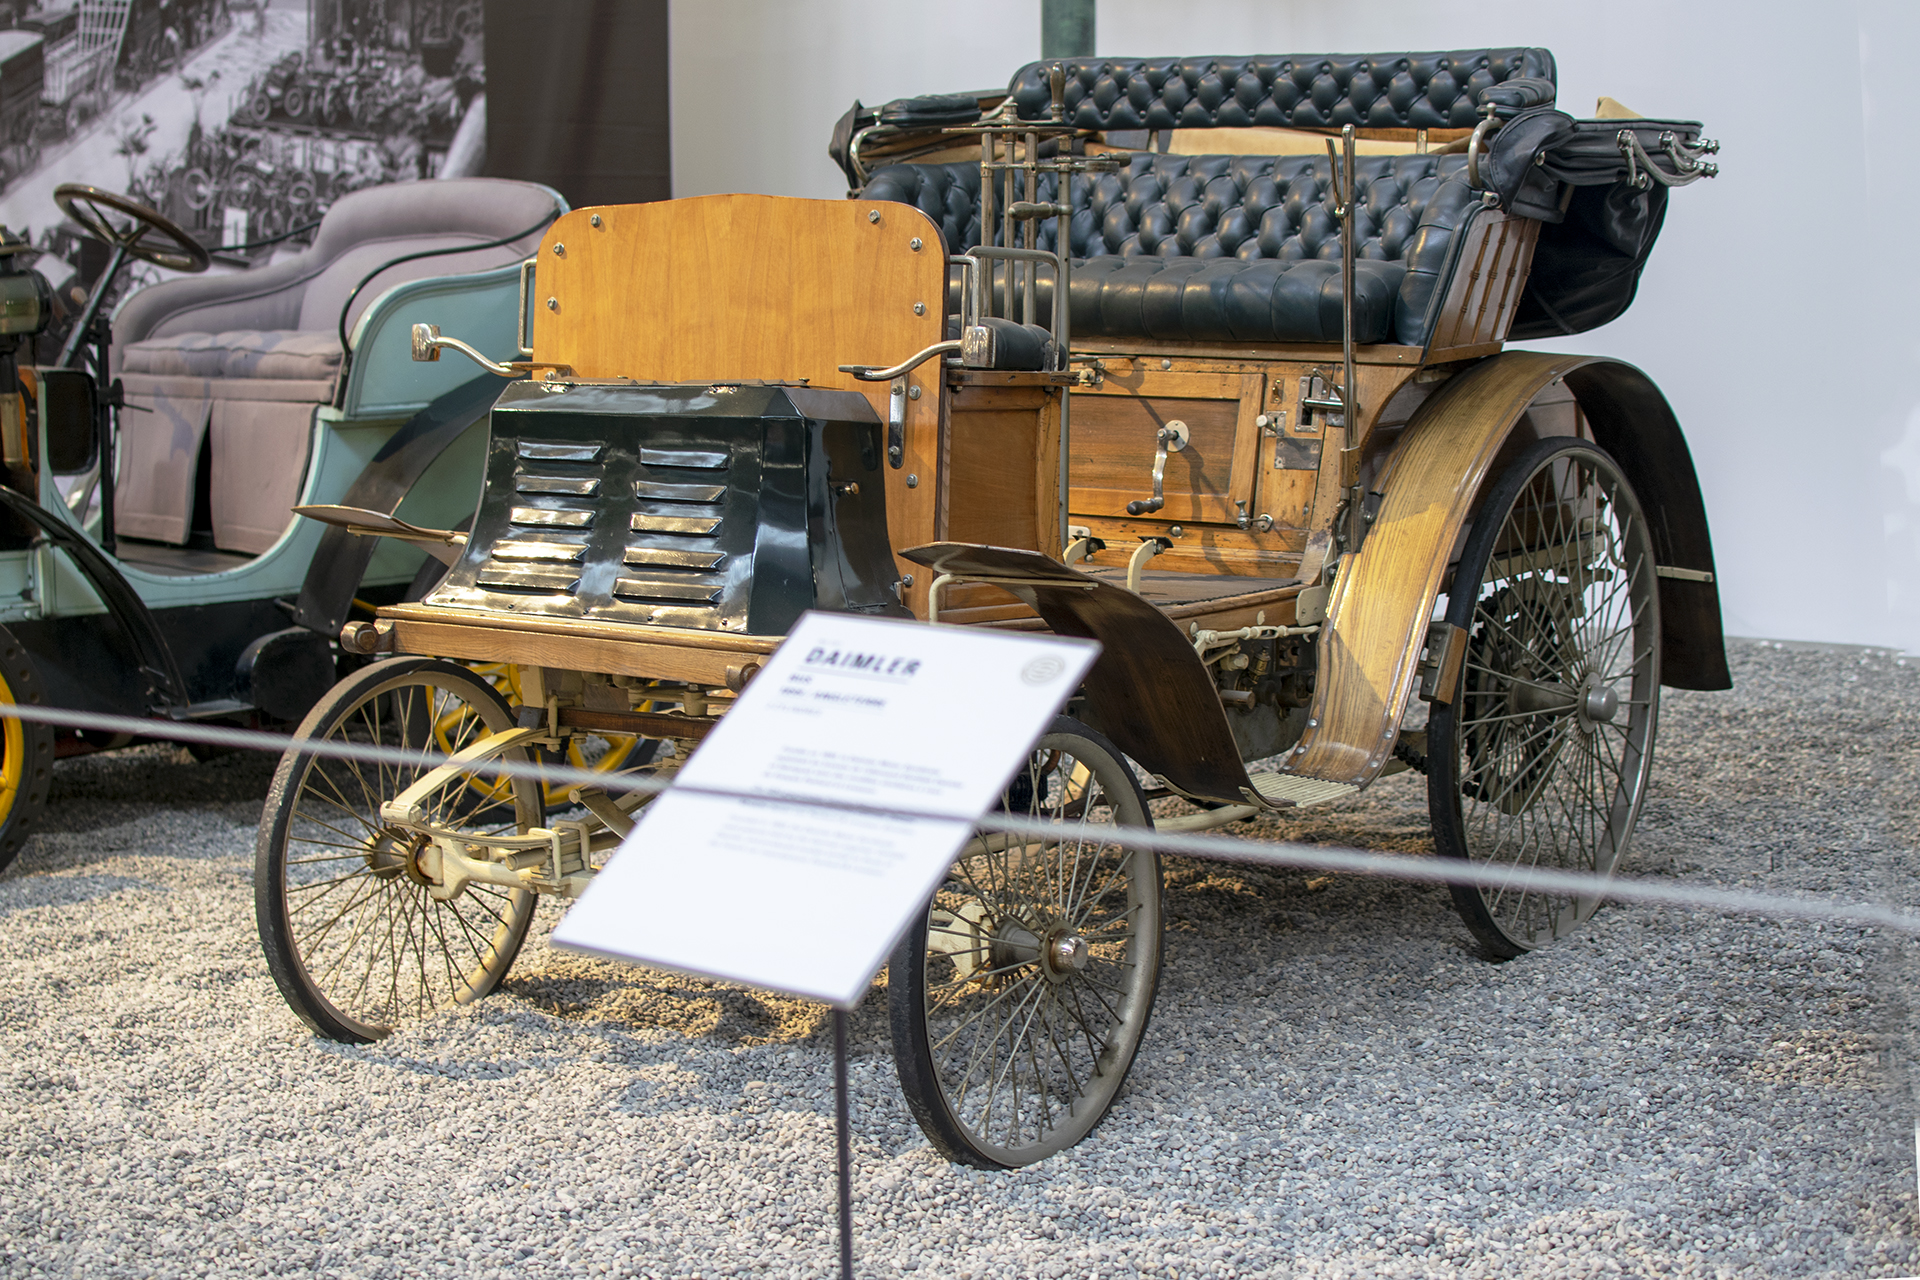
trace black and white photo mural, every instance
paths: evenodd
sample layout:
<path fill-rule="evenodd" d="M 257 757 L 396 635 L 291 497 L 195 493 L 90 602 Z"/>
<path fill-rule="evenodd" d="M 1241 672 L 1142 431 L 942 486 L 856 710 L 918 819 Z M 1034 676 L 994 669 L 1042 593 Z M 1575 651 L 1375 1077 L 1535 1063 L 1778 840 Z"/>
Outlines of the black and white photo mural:
<path fill-rule="evenodd" d="M 87 282 L 104 264 L 105 248 L 85 239 L 55 206 L 54 187 L 75 181 L 126 195 L 159 211 L 210 249 L 221 266 L 242 268 L 303 247 L 329 203 L 348 191 L 384 182 L 479 173 L 486 153 L 482 0 L 0 0 L 0 225 L 45 251 L 37 267 L 63 294 Z M 159 277 L 159 269 L 144 266 L 123 276 L 123 293 Z"/>

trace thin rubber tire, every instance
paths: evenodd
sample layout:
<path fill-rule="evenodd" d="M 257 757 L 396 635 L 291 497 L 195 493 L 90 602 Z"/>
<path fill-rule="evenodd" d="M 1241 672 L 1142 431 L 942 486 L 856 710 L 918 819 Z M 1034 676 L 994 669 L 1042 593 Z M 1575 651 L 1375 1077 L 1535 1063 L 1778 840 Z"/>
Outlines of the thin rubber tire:
<path fill-rule="evenodd" d="M 1152 826 L 1132 767 L 1109 741 L 1077 722 L 1062 716 L 1038 744 L 1002 799 L 1006 812 L 1060 824 L 1063 837 L 1039 842 L 979 831 L 892 954 L 887 983 L 895 1064 L 910 1108 L 933 1147 L 954 1161 L 987 1169 L 1026 1166 L 1074 1145 L 1096 1127 L 1116 1098 L 1145 1034 L 1157 985 L 1162 937 L 1161 872 L 1155 852 L 1117 845 L 1098 828 Z"/>
<path fill-rule="evenodd" d="M 513 710 L 489 684 L 455 663 L 408 656 L 371 665 L 337 685 L 304 719 L 278 769 L 267 800 L 256 849 L 256 916 L 262 945 L 274 980 L 293 1011 L 319 1035 L 345 1042 L 368 1042 L 388 1035 L 399 1020 L 484 997 L 500 983 L 525 939 L 536 903 L 534 891 L 474 883 L 450 900 L 436 899 L 420 858 L 422 839 L 385 822 L 378 811 L 452 752 L 514 724 Z M 532 779 L 513 779 L 509 791 L 479 787 L 459 778 L 427 797 L 423 805 L 437 825 L 490 833 L 525 832 L 541 819 L 540 788 Z M 419 763 L 407 765 L 328 759 L 300 750 L 314 739 L 379 744 L 419 756 Z M 501 758 L 525 760 L 518 751 Z"/>
<path fill-rule="evenodd" d="M 1446 621 L 1468 633 L 1461 679 L 1450 704 L 1436 704 L 1429 722 L 1429 806 L 1437 853 L 1506 873 L 1500 884 L 1451 886 L 1456 907 L 1473 934 L 1494 957 L 1508 959 L 1562 939 L 1592 916 L 1601 898 L 1533 891 L 1525 876 L 1533 868 L 1611 876 L 1626 855 L 1650 772 L 1659 696 L 1660 614 L 1651 533 L 1637 499 L 1615 462 L 1595 444 L 1556 436 L 1531 445 L 1495 482 L 1465 543 L 1449 597 Z"/>
<path fill-rule="evenodd" d="M 45 812 L 56 751 L 54 729 L 49 725 L 9 717 L 0 722 L 0 871 L 14 861 Z M 39 705 L 44 697 L 29 654 L 12 633 L 0 627 L 0 704 Z"/>

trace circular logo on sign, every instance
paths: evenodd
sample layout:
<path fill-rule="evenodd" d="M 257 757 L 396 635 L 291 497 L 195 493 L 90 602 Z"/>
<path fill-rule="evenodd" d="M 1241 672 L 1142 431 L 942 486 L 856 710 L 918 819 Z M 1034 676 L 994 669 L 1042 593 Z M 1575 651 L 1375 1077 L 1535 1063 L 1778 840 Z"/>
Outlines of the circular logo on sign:
<path fill-rule="evenodd" d="M 1029 685 L 1041 685 L 1056 679 L 1064 670 L 1065 665 L 1062 660 L 1051 656 L 1033 659 L 1022 669 L 1022 680 Z"/>

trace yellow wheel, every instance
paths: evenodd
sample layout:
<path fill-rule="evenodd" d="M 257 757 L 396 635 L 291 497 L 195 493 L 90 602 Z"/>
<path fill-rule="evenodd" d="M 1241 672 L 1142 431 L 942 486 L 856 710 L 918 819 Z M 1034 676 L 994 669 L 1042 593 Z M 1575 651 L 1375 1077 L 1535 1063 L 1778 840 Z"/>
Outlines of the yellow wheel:
<path fill-rule="evenodd" d="M 611 774 L 650 763 L 658 744 L 653 740 L 627 735 L 574 732 L 567 740 L 564 763 L 573 768 Z M 523 706 L 517 667 L 507 663 L 468 663 L 477 676 L 487 681 L 515 707 Z M 568 794 L 578 784 L 570 783 L 543 784 L 544 805 L 550 811 L 570 805 Z M 556 764 L 564 762 L 552 754 L 543 754 L 542 758 Z M 476 780 L 472 785 L 479 789 L 489 785 Z"/>
<path fill-rule="evenodd" d="M 0 722 L 0 870 L 11 864 L 45 810 L 55 753 L 54 732 L 50 725 L 7 718 Z M 0 627 L 0 704 L 40 704 L 43 698 L 32 664 L 23 646 L 11 633 Z"/>

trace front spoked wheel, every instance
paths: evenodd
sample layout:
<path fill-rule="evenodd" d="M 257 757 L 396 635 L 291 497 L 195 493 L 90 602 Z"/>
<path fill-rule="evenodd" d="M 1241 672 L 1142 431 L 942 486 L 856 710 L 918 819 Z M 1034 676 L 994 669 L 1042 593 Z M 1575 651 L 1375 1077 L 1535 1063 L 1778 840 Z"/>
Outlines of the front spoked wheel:
<path fill-rule="evenodd" d="M 537 897 L 533 891 L 470 881 L 449 897 L 436 874 L 438 861 L 428 837 L 384 819 L 380 810 L 451 754 L 513 727 L 513 711 L 493 687 L 464 666 L 422 658 L 398 658 L 369 666 L 335 687 L 306 717 L 274 777 L 256 846 L 256 916 L 263 948 L 277 986 L 296 1014 L 320 1036 L 362 1043 L 387 1035 L 399 1020 L 484 997 L 504 978 L 528 931 Z M 541 787 L 522 777 L 476 789 L 461 775 L 427 796 L 420 807 L 432 827 L 484 835 L 525 833 L 542 820 Z M 415 758 L 405 764 L 328 758 L 300 749 L 315 742 L 378 744 Z M 502 752 L 502 760 L 523 761 L 523 751 Z"/>
<path fill-rule="evenodd" d="M 1656 567 L 1649 529 L 1637 499 L 1611 457 L 1590 442 L 1552 437 L 1531 447 L 1496 483 L 1476 520 L 1456 569 L 1445 620 L 1467 632 L 1463 675 L 1451 705 L 1436 704 L 1429 725 L 1429 805 L 1437 852 L 1502 873 L 1496 884 L 1452 886 L 1456 907 L 1476 937 L 1495 955 L 1507 959 L 1564 937 L 1594 913 L 1599 897 L 1538 891 L 1527 880 L 1533 868 L 1611 875 L 1624 857 L 1645 794 L 1657 719 L 1660 631 Z"/>
<path fill-rule="evenodd" d="M 1161 874 L 1156 853 L 1118 844 L 1116 827 L 1151 827 L 1139 782 L 1120 753 L 1100 735 L 1063 716 L 1043 738 L 1004 794 L 1002 809 L 1052 826 L 1045 839 L 978 831 L 889 961 L 888 998 L 895 1062 L 909 1106 L 933 1146 L 951 1159 L 984 1169 L 1029 1165 L 1077 1143 L 1099 1123 L 1117 1095 L 1147 1027 L 1157 983 L 1162 937 Z"/>

